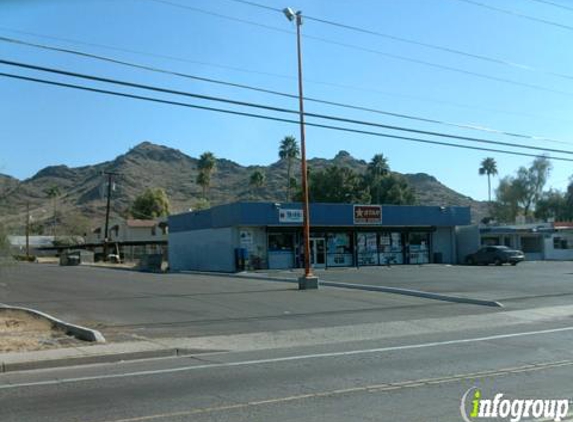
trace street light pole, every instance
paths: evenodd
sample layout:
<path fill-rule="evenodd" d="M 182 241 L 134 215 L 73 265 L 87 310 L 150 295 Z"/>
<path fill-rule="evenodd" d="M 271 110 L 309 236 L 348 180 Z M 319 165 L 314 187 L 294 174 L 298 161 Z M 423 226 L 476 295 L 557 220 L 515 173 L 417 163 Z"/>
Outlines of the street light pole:
<path fill-rule="evenodd" d="M 301 162 L 303 201 L 303 232 L 304 254 L 304 263 L 305 269 L 303 277 L 299 278 L 299 289 L 303 290 L 310 289 L 318 289 L 318 279 L 312 272 L 310 254 L 310 225 L 309 204 L 308 177 L 306 155 L 305 123 L 304 118 L 304 100 L 303 89 L 302 66 L 301 30 L 302 22 L 302 11 L 295 12 L 290 8 L 285 8 L 283 12 L 289 21 L 295 21 L 296 25 L 297 43 L 298 75 L 299 107 L 300 132 L 301 146 Z"/>

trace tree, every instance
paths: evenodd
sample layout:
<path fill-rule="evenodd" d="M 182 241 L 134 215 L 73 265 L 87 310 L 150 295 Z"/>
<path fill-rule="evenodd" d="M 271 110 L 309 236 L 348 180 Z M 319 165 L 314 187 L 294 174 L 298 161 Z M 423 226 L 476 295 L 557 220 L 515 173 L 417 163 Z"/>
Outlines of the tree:
<path fill-rule="evenodd" d="M 534 160 L 531 166 L 525 173 L 526 189 L 525 188 L 526 195 L 524 203 L 524 210 L 525 216 L 529 214 L 530 209 L 534 207 L 541 198 L 543 194 L 543 189 L 545 186 L 549 177 L 552 167 L 551 163 L 547 157 L 543 156 L 544 157 L 539 157 Z"/>
<path fill-rule="evenodd" d="M 290 191 L 291 193 L 291 175 L 292 163 L 295 159 L 299 157 L 300 151 L 295 137 L 291 136 L 287 136 L 280 142 L 279 152 L 279 156 L 281 160 L 287 160 L 287 177 L 286 200 L 289 203 L 291 199 Z"/>
<path fill-rule="evenodd" d="M 56 237 L 57 233 L 57 228 L 56 230 L 57 222 L 57 200 L 61 195 L 61 191 L 60 191 L 59 187 L 55 185 L 45 190 L 46 195 L 47 194 L 48 198 L 52 199 L 53 203 L 53 234 L 54 238 Z"/>
<path fill-rule="evenodd" d="M 0 222 L 0 276 L 4 269 L 11 264 L 10 255 L 10 245 L 8 241 L 7 233 L 4 226 Z"/>
<path fill-rule="evenodd" d="M 260 191 L 261 188 L 265 185 L 266 177 L 264 173 L 263 172 L 259 170 L 255 170 L 251 175 L 249 181 L 249 183 L 253 191 Z"/>
<path fill-rule="evenodd" d="M 520 188 L 516 183 L 514 178 L 510 176 L 506 176 L 500 180 L 499 184 L 495 192 L 496 196 L 496 201 L 493 205 L 493 214 L 497 220 L 504 222 L 513 222 L 518 214 L 520 209 L 519 206 L 519 199 L 521 195 Z"/>
<path fill-rule="evenodd" d="M 210 185 L 210 176 L 211 175 L 206 172 L 200 171 L 197 175 L 196 182 L 202 189 L 202 199 L 207 200 L 207 196 L 206 194 L 207 190 Z"/>
<path fill-rule="evenodd" d="M 483 159 L 481 163 L 481 167 L 479 169 L 479 175 L 487 175 L 488 185 L 488 201 L 491 205 L 491 176 L 498 175 L 497 165 L 495 159 L 490 157 L 486 157 L 488 158 Z"/>
<path fill-rule="evenodd" d="M 537 203 L 542 199 L 544 186 L 547 182 L 551 169 L 551 164 L 547 157 L 542 156 L 535 159 L 528 168 L 523 166 L 519 168 L 515 177 L 509 176 L 502 179 L 496 191 L 497 202 L 494 205 L 494 214 L 498 220 L 505 221 L 514 221 L 517 215 L 521 213 L 526 217 L 530 217 L 535 209 Z"/>
<path fill-rule="evenodd" d="M 202 210 L 210 208 L 210 202 L 207 200 L 203 198 L 200 198 L 200 199 L 196 201 L 194 206 L 193 210 L 196 211 Z"/>
<path fill-rule="evenodd" d="M 571 209 L 568 203 L 567 195 L 559 191 L 551 189 L 543 194 L 543 195 L 536 205 L 535 213 L 535 217 L 545 220 L 552 218 L 558 221 L 564 221 L 572 219 Z"/>
<path fill-rule="evenodd" d="M 347 203 L 370 203 L 370 194 L 368 189 L 364 184 L 363 178 L 350 168 L 333 165 L 319 171 L 311 172 L 309 176 L 309 193 L 314 202 Z"/>
<path fill-rule="evenodd" d="M 1 258 L 8 255 L 9 251 L 9 246 L 7 234 L 2 224 L 0 224 L 0 258 Z"/>
<path fill-rule="evenodd" d="M 370 187 L 370 192 L 377 192 L 378 197 L 377 200 L 377 204 L 400 205 L 412 205 L 416 204 L 416 198 L 414 190 L 409 186 L 405 178 L 396 174 L 389 174 L 378 181 L 376 185 Z"/>
<path fill-rule="evenodd" d="M 374 189 L 371 189 L 371 196 L 375 198 L 377 203 L 380 204 L 382 200 L 381 194 L 382 190 L 381 181 L 385 177 L 390 173 L 390 169 L 387 158 L 382 154 L 376 154 L 371 160 L 367 168 L 367 172 L 368 184 Z"/>
<path fill-rule="evenodd" d="M 169 215 L 170 211 L 170 204 L 166 192 L 161 188 L 148 188 L 140 195 L 136 197 L 130 209 L 130 213 L 134 218 L 143 219 L 153 219 Z"/>
<path fill-rule="evenodd" d="M 91 228 L 91 224 L 90 220 L 79 212 L 70 212 L 63 215 L 60 225 L 60 234 L 56 240 L 55 238 L 54 244 L 58 246 L 71 245 L 75 245 L 83 242 L 83 240 Z"/>
<path fill-rule="evenodd" d="M 205 152 L 199 157 L 198 168 L 199 172 L 196 179 L 196 183 L 202 187 L 203 199 L 207 199 L 207 193 L 210 187 L 212 173 L 215 171 L 216 165 L 216 159 L 213 153 L 209 152 Z"/>

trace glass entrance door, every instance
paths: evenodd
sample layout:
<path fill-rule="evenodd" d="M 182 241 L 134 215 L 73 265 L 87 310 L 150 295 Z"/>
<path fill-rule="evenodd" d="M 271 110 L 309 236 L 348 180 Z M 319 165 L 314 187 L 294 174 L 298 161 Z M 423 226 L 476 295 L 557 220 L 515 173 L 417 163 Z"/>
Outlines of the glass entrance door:
<path fill-rule="evenodd" d="M 326 261 L 326 242 L 324 238 L 310 238 L 310 249 L 311 265 L 316 268 L 324 268 Z"/>

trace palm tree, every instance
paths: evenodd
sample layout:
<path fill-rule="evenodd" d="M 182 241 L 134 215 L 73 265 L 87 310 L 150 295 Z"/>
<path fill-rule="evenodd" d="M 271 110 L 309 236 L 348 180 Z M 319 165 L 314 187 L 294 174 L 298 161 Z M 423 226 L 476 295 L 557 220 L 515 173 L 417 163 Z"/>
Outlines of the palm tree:
<path fill-rule="evenodd" d="M 256 170 L 251 174 L 250 178 L 249 183 L 251 187 L 252 187 L 254 191 L 259 190 L 264 186 L 266 177 L 264 173 L 260 170 Z"/>
<path fill-rule="evenodd" d="M 202 187 L 203 191 L 203 199 L 206 199 L 206 193 L 210 187 L 211 177 L 212 173 L 215 171 L 216 165 L 216 158 L 212 152 L 204 152 L 199 159 L 198 165 L 199 173 L 197 176 L 196 182 Z"/>
<path fill-rule="evenodd" d="M 371 186 L 376 186 L 376 195 L 377 203 L 380 204 L 381 192 L 381 180 L 385 177 L 390 173 L 390 169 L 387 158 L 382 154 L 375 154 L 368 165 L 367 170 L 368 174 L 370 177 Z"/>
<path fill-rule="evenodd" d="M 481 167 L 479 169 L 479 175 L 487 175 L 488 179 L 488 200 L 491 205 L 491 181 L 490 179 L 492 175 L 498 175 L 497 165 L 495 159 L 490 157 L 486 157 L 488 158 L 483 159 L 481 163 Z"/>
<path fill-rule="evenodd" d="M 210 174 L 204 171 L 200 171 L 197 176 L 196 181 L 196 183 L 202 187 L 202 197 L 205 201 L 206 199 L 206 191 L 210 184 Z"/>
<path fill-rule="evenodd" d="M 45 190 L 46 195 L 47 194 L 48 198 L 52 199 L 53 203 L 53 233 L 54 239 L 56 236 L 56 232 L 57 232 L 56 228 L 57 220 L 57 198 L 61 195 L 61 191 L 59 187 L 55 185 Z"/>
<path fill-rule="evenodd" d="M 279 152 L 279 156 L 281 160 L 287 160 L 287 181 L 286 198 L 287 202 L 290 202 L 291 178 L 291 172 L 292 164 L 293 160 L 299 157 L 300 151 L 295 137 L 291 136 L 287 136 L 280 142 Z"/>

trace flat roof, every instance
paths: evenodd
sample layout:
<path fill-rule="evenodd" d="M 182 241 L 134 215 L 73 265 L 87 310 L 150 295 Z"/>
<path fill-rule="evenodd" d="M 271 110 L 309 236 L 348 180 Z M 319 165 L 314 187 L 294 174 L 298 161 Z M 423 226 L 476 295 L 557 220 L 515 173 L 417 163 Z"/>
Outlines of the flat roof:
<path fill-rule="evenodd" d="M 310 220 L 311 226 L 330 227 L 386 227 L 390 226 L 413 227 L 425 226 L 448 227 L 467 225 L 471 222 L 470 208 L 459 206 L 452 207 L 350 204 L 310 203 Z M 301 227 L 302 223 L 301 217 L 302 203 L 237 202 L 214 207 L 204 210 L 187 212 L 169 217 L 170 234 L 201 229 L 248 226 Z"/>

